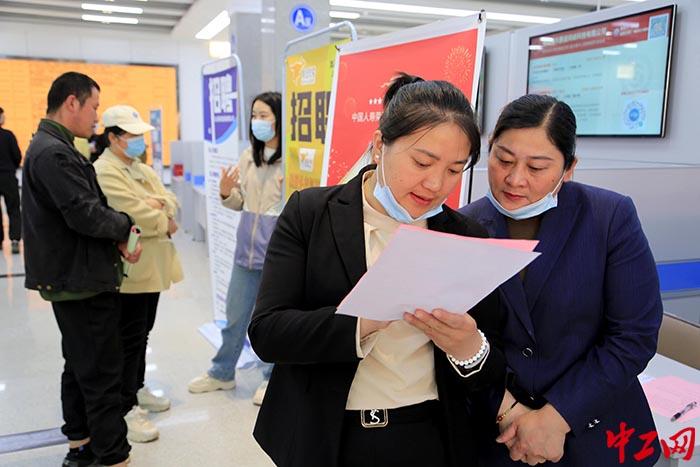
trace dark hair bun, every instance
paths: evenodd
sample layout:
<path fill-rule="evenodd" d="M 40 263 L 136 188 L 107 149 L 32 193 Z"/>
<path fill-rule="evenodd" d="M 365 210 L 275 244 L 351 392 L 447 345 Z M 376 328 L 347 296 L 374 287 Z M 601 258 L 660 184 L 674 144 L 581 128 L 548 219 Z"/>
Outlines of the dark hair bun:
<path fill-rule="evenodd" d="M 387 104 L 391 101 L 397 92 L 400 88 L 406 85 L 424 81 L 424 79 L 420 77 L 408 74 L 404 72 L 399 72 L 397 76 L 393 79 L 385 94 L 383 102 L 384 107 L 386 108 Z"/>
<path fill-rule="evenodd" d="M 471 105 L 466 97 L 457 87 L 446 81 L 426 81 L 419 77 L 409 75 L 405 73 L 399 73 L 390 86 L 386 93 L 384 103 L 384 111 L 380 117 L 379 128 L 382 134 L 382 140 L 385 144 L 390 145 L 399 138 L 409 135 L 421 129 L 427 129 L 435 127 L 443 123 L 455 123 L 469 139 L 470 147 L 469 161 L 467 167 L 474 165 L 478 161 L 480 148 L 480 132 L 475 122 Z"/>
<path fill-rule="evenodd" d="M 124 130 L 119 127 L 115 126 L 104 128 L 104 132 L 101 134 L 95 134 L 95 156 L 100 156 L 110 145 L 109 136 L 110 132 L 116 136 L 120 136 L 126 133 Z"/>

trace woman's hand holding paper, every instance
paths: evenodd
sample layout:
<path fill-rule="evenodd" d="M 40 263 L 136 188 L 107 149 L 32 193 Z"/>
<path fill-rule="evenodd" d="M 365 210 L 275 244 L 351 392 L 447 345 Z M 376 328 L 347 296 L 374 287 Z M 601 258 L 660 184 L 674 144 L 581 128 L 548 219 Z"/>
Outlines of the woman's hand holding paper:
<path fill-rule="evenodd" d="M 374 320 L 362 318 L 358 318 L 360 321 L 360 337 L 361 339 L 376 331 L 386 328 L 393 321 L 384 321 Z"/>
<path fill-rule="evenodd" d="M 432 340 L 434 344 L 446 353 L 458 359 L 463 360 L 469 359 L 478 352 L 482 344 L 482 340 L 477 328 L 475 320 L 469 315 L 465 313 L 454 313 L 441 309 L 435 309 L 430 312 L 417 308 L 414 313 L 404 313 L 404 319 L 410 324 L 423 332 Z"/>

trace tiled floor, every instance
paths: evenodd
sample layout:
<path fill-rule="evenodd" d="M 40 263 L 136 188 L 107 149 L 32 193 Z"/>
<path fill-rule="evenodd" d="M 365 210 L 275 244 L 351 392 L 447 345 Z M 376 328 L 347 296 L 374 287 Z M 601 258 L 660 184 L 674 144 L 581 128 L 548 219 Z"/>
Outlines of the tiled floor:
<path fill-rule="evenodd" d="M 209 275 L 205 244 L 191 241 L 186 233 L 178 233 L 175 238 L 187 279 L 162 295 L 155 328 L 151 336 L 146 380 L 152 389 L 161 390 L 172 399 L 172 409 L 164 413 L 150 415 L 160 429 L 160 440 L 146 444 L 133 444 L 131 467 L 271 466 L 271 462 L 254 441 L 251 434 L 258 409 L 249 400 L 262 377 L 258 369 L 242 370 L 237 375 L 238 387 L 232 391 L 195 395 L 189 394 L 186 387 L 188 380 L 206 371 L 214 348 L 196 331 L 199 326 L 212 319 Z M 0 278 L 0 436 L 59 427 L 62 423 L 59 396 L 59 379 L 62 367 L 59 332 L 49 305 L 35 293 L 23 289 L 23 277 Z M 58 467 L 68 446 L 61 445 L 0 455 L 0 466 L 25 467 Z M 23 270 L 20 257 L 9 255 L 9 241 L 5 243 L 0 259 L 0 275 Z"/>

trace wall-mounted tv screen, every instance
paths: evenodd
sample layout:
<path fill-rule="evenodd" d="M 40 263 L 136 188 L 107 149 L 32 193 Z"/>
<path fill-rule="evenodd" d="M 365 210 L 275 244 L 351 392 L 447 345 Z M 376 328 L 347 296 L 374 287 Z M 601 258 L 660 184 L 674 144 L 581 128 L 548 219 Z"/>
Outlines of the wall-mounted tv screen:
<path fill-rule="evenodd" d="M 570 105 L 577 118 L 577 135 L 585 136 L 664 136 L 673 36 L 675 5 L 533 37 L 529 41 L 528 93 L 552 95 Z"/>

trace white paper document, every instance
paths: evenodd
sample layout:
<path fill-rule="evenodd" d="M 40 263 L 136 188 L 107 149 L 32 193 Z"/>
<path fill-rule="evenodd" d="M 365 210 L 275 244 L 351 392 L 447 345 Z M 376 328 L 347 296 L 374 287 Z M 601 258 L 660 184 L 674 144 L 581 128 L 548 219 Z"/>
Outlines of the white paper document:
<path fill-rule="evenodd" d="M 376 320 L 402 320 L 404 312 L 412 312 L 418 308 L 429 311 L 438 308 L 453 312 L 467 312 L 501 284 L 513 276 L 535 259 L 540 253 L 532 252 L 538 241 L 485 239 L 458 236 L 402 225 L 394 234 L 379 258 L 344 299 L 337 309 L 336 313 Z"/>

